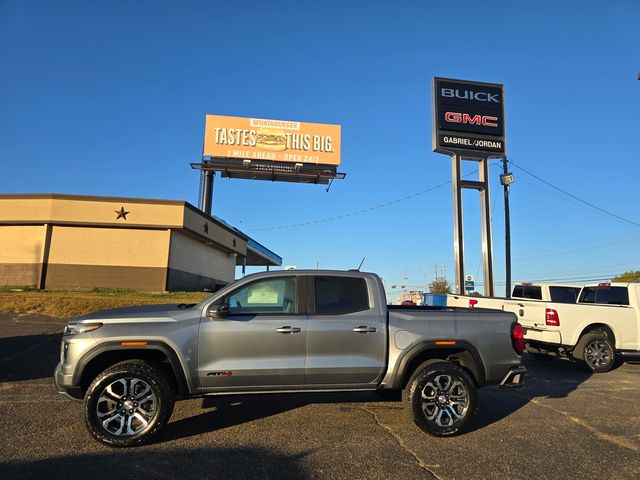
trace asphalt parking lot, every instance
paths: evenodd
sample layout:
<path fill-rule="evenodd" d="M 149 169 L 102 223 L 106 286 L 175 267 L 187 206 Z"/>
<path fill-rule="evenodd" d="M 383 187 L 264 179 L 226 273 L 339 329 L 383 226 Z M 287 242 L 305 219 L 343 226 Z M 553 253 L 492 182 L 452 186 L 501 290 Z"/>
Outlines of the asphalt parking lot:
<path fill-rule="evenodd" d="M 56 363 L 63 320 L 43 316 L 0 314 L 0 479 L 59 478 L 243 478 L 333 478 L 439 478 L 637 478 L 640 474 L 640 364 L 626 364 L 607 374 L 591 375 L 574 364 L 557 360 L 541 363 L 526 359 L 528 374 L 526 387 L 515 391 L 500 391 L 490 386 L 479 391 L 479 412 L 469 432 L 456 438 L 438 439 L 425 435 L 409 421 L 400 402 L 385 401 L 372 394 L 286 395 L 211 398 L 178 402 L 170 423 L 151 445 L 126 450 L 112 449 L 96 443 L 85 430 L 81 405 L 65 400 L 55 392 L 50 375 Z"/>

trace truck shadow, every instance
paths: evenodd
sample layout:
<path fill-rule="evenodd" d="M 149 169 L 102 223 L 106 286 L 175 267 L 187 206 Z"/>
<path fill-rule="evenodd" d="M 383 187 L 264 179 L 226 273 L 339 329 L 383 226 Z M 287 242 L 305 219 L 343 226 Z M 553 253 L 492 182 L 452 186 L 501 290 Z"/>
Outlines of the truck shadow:
<path fill-rule="evenodd" d="M 231 396 L 209 397 L 202 400 L 202 408 L 209 410 L 200 414 L 169 423 L 158 436 L 155 442 L 165 442 L 202 434 L 235 426 L 276 415 L 314 404 L 340 404 L 340 410 L 347 411 L 353 408 L 349 404 L 385 401 L 374 392 L 355 392 L 353 393 L 336 393 L 316 394 L 312 393 L 270 394 L 259 394 L 239 396 Z"/>
<path fill-rule="evenodd" d="M 371 391 L 358 393 L 296 394 L 264 394 L 244 396 L 225 396 L 205 398 L 202 402 L 203 413 L 178 420 L 167 425 L 155 441 L 160 443 L 198 435 L 235 426 L 287 412 L 313 404 L 339 404 L 341 409 L 347 411 L 356 408 L 355 404 L 378 403 L 393 408 L 404 408 L 400 402 L 386 400 Z M 479 390 L 479 414 L 473 419 L 468 431 L 479 430 L 504 419 L 536 398 L 565 398 L 593 375 L 575 363 L 561 360 L 542 362 L 526 357 L 524 362 L 528 369 L 525 387 L 513 390 L 500 390 L 495 387 L 486 387 Z"/>
<path fill-rule="evenodd" d="M 32 380 L 50 377 L 58 361 L 62 333 L 47 333 L 45 334 L 24 335 L 8 337 L 0 337 L 0 382 Z"/>
<path fill-rule="evenodd" d="M 537 361 L 526 355 L 523 358 L 523 362 L 527 369 L 525 384 L 522 388 L 511 390 L 500 390 L 495 387 L 490 387 L 479 390 L 479 413 L 473 420 L 469 428 L 469 432 L 481 429 L 505 418 L 537 398 L 564 398 L 568 396 L 593 375 L 578 363 L 557 359 L 550 361 Z"/>
<path fill-rule="evenodd" d="M 147 448 L 133 449 L 60 456 L 33 461 L 9 462 L 0 462 L 0 468 L 3 480 L 54 479 L 68 479 L 104 478 L 108 475 L 121 479 L 160 478 L 191 478 L 258 479 L 272 478 L 298 480 L 313 477 L 301 464 L 303 460 L 310 452 L 288 455 L 273 451 L 262 447 L 224 448 L 211 446 L 204 448 L 172 448 L 170 452 Z"/>

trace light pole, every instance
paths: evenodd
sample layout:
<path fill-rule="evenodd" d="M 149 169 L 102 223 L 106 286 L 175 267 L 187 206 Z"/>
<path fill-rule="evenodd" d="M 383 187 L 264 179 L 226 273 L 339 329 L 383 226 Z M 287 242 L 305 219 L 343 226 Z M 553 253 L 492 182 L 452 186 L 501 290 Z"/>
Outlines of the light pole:
<path fill-rule="evenodd" d="M 503 186 L 504 194 L 505 222 L 505 250 L 506 282 L 505 288 L 506 290 L 505 294 L 506 298 L 511 298 L 511 259 L 510 236 L 510 221 L 509 198 L 509 190 L 510 186 L 515 180 L 513 174 L 508 172 L 508 161 L 506 155 L 503 159 L 503 173 L 500 177 L 500 181 Z"/>
<path fill-rule="evenodd" d="M 417 267 L 418 271 L 422 273 L 424 277 L 424 291 L 426 294 L 428 290 L 427 273 L 425 269 L 421 267 Z"/>

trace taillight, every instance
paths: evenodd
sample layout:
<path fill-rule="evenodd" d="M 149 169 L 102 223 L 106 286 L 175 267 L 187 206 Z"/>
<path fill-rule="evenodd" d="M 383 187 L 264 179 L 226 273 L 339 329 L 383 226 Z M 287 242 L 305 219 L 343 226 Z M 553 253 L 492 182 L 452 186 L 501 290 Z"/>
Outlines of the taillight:
<path fill-rule="evenodd" d="M 515 323 L 513 326 L 511 335 L 512 343 L 514 349 L 518 355 L 522 355 L 525 349 L 524 329 L 521 324 Z"/>
<path fill-rule="evenodd" d="M 559 316 L 556 310 L 548 308 L 546 308 L 545 313 L 545 322 L 547 326 L 559 326 L 560 324 Z"/>
<path fill-rule="evenodd" d="M 470 299 L 469 302 L 469 308 L 474 308 L 477 303 L 478 305 L 478 300 L 474 299 Z"/>

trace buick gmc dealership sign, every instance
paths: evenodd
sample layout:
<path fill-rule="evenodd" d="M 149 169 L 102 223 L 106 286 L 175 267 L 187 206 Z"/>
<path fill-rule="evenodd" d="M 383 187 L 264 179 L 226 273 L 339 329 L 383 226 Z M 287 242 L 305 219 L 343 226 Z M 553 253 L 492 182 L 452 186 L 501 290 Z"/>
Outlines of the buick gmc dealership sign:
<path fill-rule="evenodd" d="M 506 153 L 504 118 L 504 106 L 503 85 L 441 78 L 436 77 L 433 81 L 433 150 L 442 153 L 446 153 L 456 150 L 468 150 L 470 154 L 474 151 L 482 153 L 501 154 Z"/>

